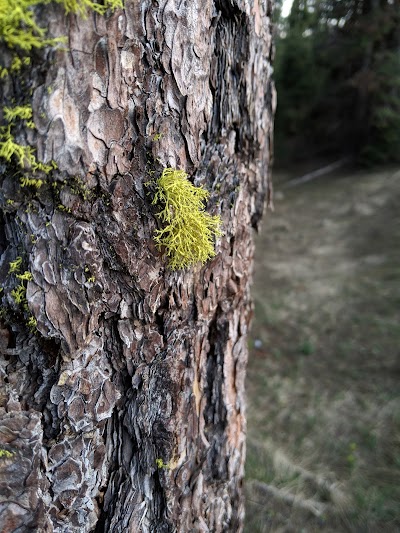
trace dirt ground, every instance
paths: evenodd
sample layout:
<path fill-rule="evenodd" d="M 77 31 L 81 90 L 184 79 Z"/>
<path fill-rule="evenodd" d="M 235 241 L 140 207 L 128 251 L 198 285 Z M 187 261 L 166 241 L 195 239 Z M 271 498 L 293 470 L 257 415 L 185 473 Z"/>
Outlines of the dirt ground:
<path fill-rule="evenodd" d="M 318 532 L 346 532 L 375 533 L 400 531 L 400 177 L 399 168 L 387 168 L 376 171 L 350 170 L 325 176 L 295 187 L 287 187 L 291 175 L 275 175 L 275 212 L 265 217 L 261 233 L 257 238 L 253 293 L 255 313 L 250 341 L 250 357 L 247 381 L 248 405 L 248 434 L 246 476 L 246 533 L 281 532 L 305 533 Z"/>

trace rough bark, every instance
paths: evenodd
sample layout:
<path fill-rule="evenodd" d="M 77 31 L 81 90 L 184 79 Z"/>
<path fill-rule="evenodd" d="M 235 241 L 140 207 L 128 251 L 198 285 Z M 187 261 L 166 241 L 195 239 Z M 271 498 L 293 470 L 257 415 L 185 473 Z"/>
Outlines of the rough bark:
<path fill-rule="evenodd" d="M 244 386 L 247 353 L 246 340 L 251 308 L 249 289 L 253 253 L 252 228 L 257 227 L 269 189 L 268 175 L 274 94 L 271 79 L 271 0 L 126 0 L 124 9 L 103 17 L 90 13 L 87 19 L 65 14 L 58 5 L 38 13 L 53 35 L 68 35 L 68 52 L 48 50 L 43 58 L 38 54 L 29 74 L 37 133 L 21 132 L 21 137 L 37 148 L 38 160 L 55 160 L 58 167 L 45 185 L 30 195 L 19 187 L 9 167 L 3 166 L 1 201 L 3 211 L 0 271 L 5 318 L 1 327 L 0 446 L 14 455 L 0 458 L 0 531 L 109 532 L 241 532 L 243 517 L 242 483 L 246 432 Z M 202 185 L 212 193 L 206 210 L 222 217 L 224 234 L 216 244 L 217 256 L 205 265 L 174 273 L 168 270 L 164 256 L 155 248 L 152 236 L 158 222 L 145 183 L 165 166 L 184 168 L 196 185 Z M 37 320 L 37 332 L 30 332 L 9 294 L 16 281 L 8 273 L 10 261 L 21 255 L 33 279 L 27 283 L 28 308 Z M 21 90 L 21 81 L 10 78 L 2 86 L 3 103 Z"/>

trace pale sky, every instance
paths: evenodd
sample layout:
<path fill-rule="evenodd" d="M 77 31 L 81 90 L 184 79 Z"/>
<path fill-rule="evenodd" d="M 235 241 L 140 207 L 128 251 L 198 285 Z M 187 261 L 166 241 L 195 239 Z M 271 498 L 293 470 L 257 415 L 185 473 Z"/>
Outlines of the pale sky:
<path fill-rule="evenodd" d="M 283 17 L 287 17 L 289 15 L 293 0 L 283 0 L 282 9 L 282 15 Z"/>

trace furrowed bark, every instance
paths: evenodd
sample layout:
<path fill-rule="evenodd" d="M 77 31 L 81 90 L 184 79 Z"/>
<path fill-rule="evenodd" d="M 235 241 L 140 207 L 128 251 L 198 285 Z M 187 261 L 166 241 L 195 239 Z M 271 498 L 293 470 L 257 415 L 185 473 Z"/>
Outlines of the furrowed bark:
<path fill-rule="evenodd" d="M 28 198 L 7 166 L 2 179 L 3 222 L 0 271 L 4 306 L 10 306 L 1 330 L 0 446 L 13 456 L 0 459 L 0 531 L 109 532 L 241 532 L 244 512 L 242 486 L 246 431 L 244 381 L 247 353 L 246 340 L 251 308 L 249 289 L 253 252 L 252 229 L 257 227 L 269 189 L 268 170 L 270 160 L 274 92 L 271 80 L 271 0 L 126 1 L 123 9 L 102 17 L 89 12 L 87 19 L 65 14 L 58 6 L 40 12 L 52 35 L 68 35 L 68 51 L 48 51 L 46 57 L 37 57 L 30 72 L 36 133 L 21 133 L 37 151 L 39 161 L 55 160 L 59 168 L 46 184 Z M 222 217 L 224 234 L 216 244 L 217 256 L 205 265 L 171 273 L 162 254 L 155 248 L 152 236 L 158 224 L 146 182 L 168 165 L 186 170 L 195 185 L 203 185 L 211 194 L 207 210 Z M 26 283 L 29 310 L 37 320 L 37 332 L 29 332 L 9 294 L 14 282 L 8 264 L 20 255 L 34 278 Z M 12 97 L 17 83 L 11 79 L 2 84 L 2 102 Z"/>

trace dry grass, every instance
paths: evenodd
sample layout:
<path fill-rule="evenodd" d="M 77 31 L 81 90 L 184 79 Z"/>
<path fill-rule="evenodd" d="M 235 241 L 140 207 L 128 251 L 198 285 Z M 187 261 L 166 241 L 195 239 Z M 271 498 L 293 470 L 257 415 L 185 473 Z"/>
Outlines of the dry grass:
<path fill-rule="evenodd" d="M 245 532 L 332 532 L 351 531 L 363 533 L 391 532 L 400 530 L 400 398 L 399 391 L 400 309 L 400 172 L 394 168 L 372 173 L 355 173 L 325 178 L 279 193 L 276 212 L 265 221 L 264 230 L 258 239 L 254 288 L 255 308 L 247 386 L 248 402 L 247 516 Z"/>

